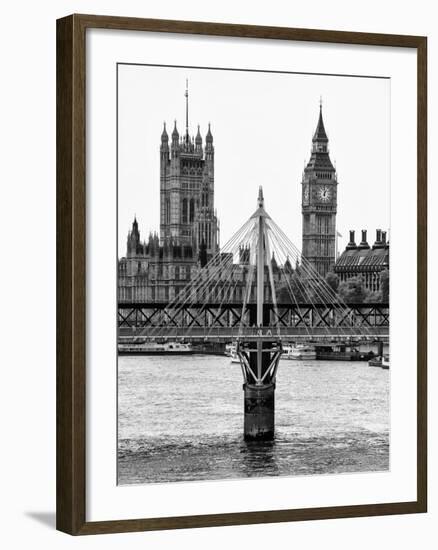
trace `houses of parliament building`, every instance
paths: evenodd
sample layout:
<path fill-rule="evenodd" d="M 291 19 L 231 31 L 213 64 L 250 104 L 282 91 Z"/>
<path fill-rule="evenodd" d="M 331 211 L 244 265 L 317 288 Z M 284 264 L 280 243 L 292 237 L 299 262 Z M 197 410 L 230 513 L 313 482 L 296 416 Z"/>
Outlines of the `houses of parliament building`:
<path fill-rule="evenodd" d="M 146 240 L 142 240 L 136 217 L 127 236 L 126 255 L 119 260 L 118 271 L 118 302 L 167 302 L 174 299 L 178 294 L 210 259 L 219 253 L 219 223 L 214 204 L 214 163 L 215 153 L 210 123 L 204 141 L 198 124 L 196 136 L 190 136 L 188 114 L 188 92 L 186 88 L 186 111 L 185 132 L 180 136 L 176 120 L 169 140 L 165 122 L 161 136 L 160 153 L 160 224 L 159 233 L 151 233 Z M 319 118 L 313 138 L 310 159 L 304 170 L 302 180 L 302 254 L 322 278 L 330 271 L 342 271 L 342 279 L 357 275 L 360 271 L 351 272 L 335 268 L 337 193 L 337 173 L 329 157 L 328 140 L 323 121 L 322 108 L 320 104 Z M 249 250 L 242 250 L 238 261 L 233 266 L 233 295 L 228 300 L 241 302 L 245 289 Z M 279 270 L 274 259 L 273 264 L 274 277 L 281 287 L 281 279 L 285 277 L 285 270 Z M 355 254 L 350 245 L 349 255 Z M 378 265 L 377 272 L 381 271 L 383 265 Z"/>
<path fill-rule="evenodd" d="M 186 123 L 185 132 L 181 137 L 175 122 L 170 141 L 165 122 L 161 136 L 160 155 L 160 233 L 150 234 L 146 241 L 141 240 L 137 219 L 134 219 L 131 230 L 128 234 L 126 256 L 119 260 L 118 287 L 119 300 L 128 302 L 167 301 L 173 299 L 194 275 L 197 270 L 205 265 L 219 250 L 219 225 L 214 206 L 214 153 L 213 138 L 209 124 L 204 146 L 198 125 L 196 137 L 190 137 L 188 119 L 188 92 L 186 89 Z"/>

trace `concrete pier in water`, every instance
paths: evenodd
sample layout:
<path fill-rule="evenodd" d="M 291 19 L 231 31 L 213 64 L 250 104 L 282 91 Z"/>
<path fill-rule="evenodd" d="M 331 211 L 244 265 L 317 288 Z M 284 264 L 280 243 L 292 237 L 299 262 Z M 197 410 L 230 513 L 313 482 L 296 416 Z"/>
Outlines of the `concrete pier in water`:
<path fill-rule="evenodd" d="M 275 376 L 281 352 L 281 343 L 276 341 L 264 342 L 248 342 L 240 351 L 247 366 L 245 381 L 243 385 L 244 395 L 244 440 L 261 440 L 266 441 L 273 440 L 275 435 Z"/>
<path fill-rule="evenodd" d="M 244 436 L 245 440 L 273 440 L 275 433 L 275 383 L 260 386 L 244 384 Z"/>

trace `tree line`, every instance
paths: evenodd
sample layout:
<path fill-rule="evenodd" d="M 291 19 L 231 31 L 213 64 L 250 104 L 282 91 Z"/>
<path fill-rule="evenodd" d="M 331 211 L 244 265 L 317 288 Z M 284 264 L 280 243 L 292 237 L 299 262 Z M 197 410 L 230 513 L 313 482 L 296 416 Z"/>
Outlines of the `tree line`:
<path fill-rule="evenodd" d="M 374 303 L 378 302 L 385 303 L 389 303 L 389 270 L 385 269 L 379 273 L 380 281 L 380 290 L 374 291 L 366 288 L 363 277 L 359 275 L 351 278 L 346 281 L 340 282 L 338 276 L 332 272 L 327 273 L 326 278 L 326 282 L 332 289 L 344 302 L 351 303 Z"/>
<path fill-rule="evenodd" d="M 346 281 L 340 282 L 338 275 L 332 272 L 327 273 L 325 280 L 326 284 L 330 287 L 339 300 L 348 303 L 389 303 L 389 270 L 380 271 L 380 291 L 372 291 L 366 288 L 363 277 L 359 275 L 351 278 Z M 318 302 L 324 302 L 325 293 L 323 284 L 310 279 L 302 274 L 300 270 L 296 269 L 288 278 L 287 283 L 281 286 L 278 295 L 278 299 L 279 303 L 291 303 L 295 301 L 299 303 Z"/>

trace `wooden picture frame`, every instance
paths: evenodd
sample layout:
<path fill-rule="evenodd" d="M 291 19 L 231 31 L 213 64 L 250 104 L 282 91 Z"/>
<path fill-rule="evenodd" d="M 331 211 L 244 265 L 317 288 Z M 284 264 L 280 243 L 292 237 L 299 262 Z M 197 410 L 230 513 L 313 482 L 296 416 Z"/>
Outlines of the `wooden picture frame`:
<path fill-rule="evenodd" d="M 426 289 L 427 159 L 427 41 L 426 37 L 226 24 L 85 15 L 76 14 L 57 20 L 57 529 L 73 535 L 281 522 L 307 520 L 427 512 L 427 375 L 426 371 L 427 329 Z M 385 46 L 416 49 L 417 55 L 417 167 L 418 226 L 417 255 L 418 286 L 417 291 L 418 325 L 417 330 L 417 499 L 409 502 L 250 512 L 90 522 L 86 522 L 86 321 L 86 205 L 85 176 L 86 157 L 85 136 L 86 118 L 85 95 L 86 55 L 85 36 L 89 28 L 175 33 L 343 44 Z"/>

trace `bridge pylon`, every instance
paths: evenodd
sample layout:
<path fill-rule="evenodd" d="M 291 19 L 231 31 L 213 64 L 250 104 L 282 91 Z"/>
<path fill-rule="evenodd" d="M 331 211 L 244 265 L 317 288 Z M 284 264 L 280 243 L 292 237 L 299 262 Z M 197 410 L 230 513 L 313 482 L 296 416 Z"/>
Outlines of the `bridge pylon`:
<path fill-rule="evenodd" d="M 265 291 L 265 270 L 267 273 L 274 309 L 277 308 L 276 297 L 267 230 L 265 221 L 269 217 L 264 208 L 264 203 L 262 187 L 259 187 L 258 207 L 252 218 L 254 222 L 253 240 L 250 252 L 250 265 L 248 281 L 243 308 L 243 312 L 246 307 L 250 297 L 254 273 L 256 269 L 257 281 L 256 290 L 257 294 L 256 307 L 249 307 L 249 322 L 250 326 L 258 327 L 258 336 L 247 339 L 243 336 L 239 336 L 236 351 L 239 357 L 244 380 L 243 388 L 244 392 L 244 440 L 273 440 L 275 433 L 275 385 L 276 375 L 282 351 L 281 339 L 279 336 L 263 334 L 263 327 L 270 326 L 270 309 L 264 305 Z"/>

